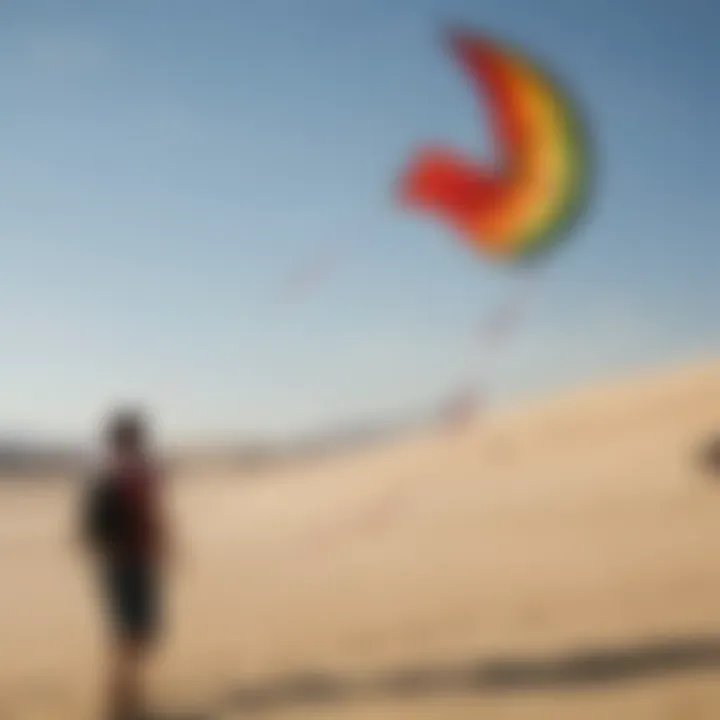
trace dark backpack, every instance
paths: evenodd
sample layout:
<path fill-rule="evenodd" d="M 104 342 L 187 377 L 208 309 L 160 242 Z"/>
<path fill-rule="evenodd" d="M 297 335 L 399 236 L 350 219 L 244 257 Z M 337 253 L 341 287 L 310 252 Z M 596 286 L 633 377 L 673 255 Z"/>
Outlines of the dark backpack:
<path fill-rule="evenodd" d="M 129 507 L 118 484 L 112 476 L 104 476 L 90 483 L 85 496 L 82 521 L 83 525 L 83 535 L 87 544 L 93 549 L 104 553 L 108 553 L 122 545 L 129 533 L 131 520 Z"/>

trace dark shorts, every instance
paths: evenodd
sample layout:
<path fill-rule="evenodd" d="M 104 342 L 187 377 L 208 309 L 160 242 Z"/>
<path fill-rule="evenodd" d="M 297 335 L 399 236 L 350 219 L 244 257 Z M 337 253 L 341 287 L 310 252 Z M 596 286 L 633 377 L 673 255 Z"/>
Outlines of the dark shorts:
<path fill-rule="evenodd" d="M 118 563 L 110 563 L 105 567 L 104 578 L 105 590 L 113 631 L 119 639 L 137 642 L 148 642 L 156 637 L 160 619 L 160 583 L 158 571 L 152 564 L 137 561 Z"/>

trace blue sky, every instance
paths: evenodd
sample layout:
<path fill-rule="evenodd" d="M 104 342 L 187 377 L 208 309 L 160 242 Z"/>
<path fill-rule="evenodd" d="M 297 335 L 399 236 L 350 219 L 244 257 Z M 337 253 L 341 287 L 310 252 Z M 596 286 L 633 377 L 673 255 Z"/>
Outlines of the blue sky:
<path fill-rule="evenodd" d="M 497 32 L 547 59 L 575 89 L 593 126 L 600 163 L 597 193 L 590 218 L 542 274 L 528 319 L 518 339 L 496 359 L 486 382 L 499 401 L 627 371 L 716 354 L 720 343 L 719 144 L 720 96 L 714 76 L 720 57 L 716 36 L 720 13 L 714 0 L 233 0 L 6 0 L 0 8 L 0 429 L 79 437 L 116 398 L 148 402 L 172 437 L 291 432 L 335 421 L 427 404 L 451 388 L 468 364 L 469 331 L 514 285 L 509 273 L 473 259 L 439 223 L 402 212 L 392 203 L 392 183 L 413 149 L 433 138 L 481 155 L 489 146 L 482 117 L 463 78 L 439 46 L 438 29 L 448 20 Z M 279 306 L 274 300 L 287 271 L 326 248 L 340 248 L 344 261 L 325 284 L 298 306 Z"/>

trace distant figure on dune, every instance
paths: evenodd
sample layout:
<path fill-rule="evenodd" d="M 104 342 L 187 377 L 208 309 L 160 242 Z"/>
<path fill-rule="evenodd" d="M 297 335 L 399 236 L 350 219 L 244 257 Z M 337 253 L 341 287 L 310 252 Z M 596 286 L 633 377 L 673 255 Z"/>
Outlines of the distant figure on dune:
<path fill-rule="evenodd" d="M 701 456 L 703 465 L 705 470 L 715 477 L 715 479 L 720 479 L 720 435 L 711 439 L 706 445 L 702 451 Z"/>
<path fill-rule="evenodd" d="M 83 510 L 84 536 L 96 566 L 104 608 L 112 637 L 107 704 L 107 717 L 112 720 L 133 720 L 144 716 L 143 673 L 145 661 L 159 635 L 162 597 L 161 582 L 167 555 L 169 530 L 163 509 L 163 490 L 159 470 L 152 455 L 147 424 L 142 415 L 132 412 L 119 412 L 110 418 L 104 430 L 105 457 L 100 471 L 89 485 Z"/>

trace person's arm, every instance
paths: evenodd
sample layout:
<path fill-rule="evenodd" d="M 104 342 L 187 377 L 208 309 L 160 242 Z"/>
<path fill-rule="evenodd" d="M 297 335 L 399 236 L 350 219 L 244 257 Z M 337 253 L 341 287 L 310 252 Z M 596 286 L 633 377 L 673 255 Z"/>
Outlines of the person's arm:
<path fill-rule="evenodd" d="M 176 525 L 174 515 L 171 509 L 169 474 L 163 466 L 159 472 L 155 501 L 155 522 L 160 555 L 164 562 L 172 562 L 176 554 Z"/>
<path fill-rule="evenodd" d="M 99 516 L 102 509 L 99 506 L 102 501 L 100 494 L 104 478 L 95 473 L 86 476 L 80 480 L 79 485 L 78 513 L 74 519 L 73 540 L 81 549 L 95 556 L 98 550 L 98 536 L 101 530 L 98 526 L 101 520 Z"/>

